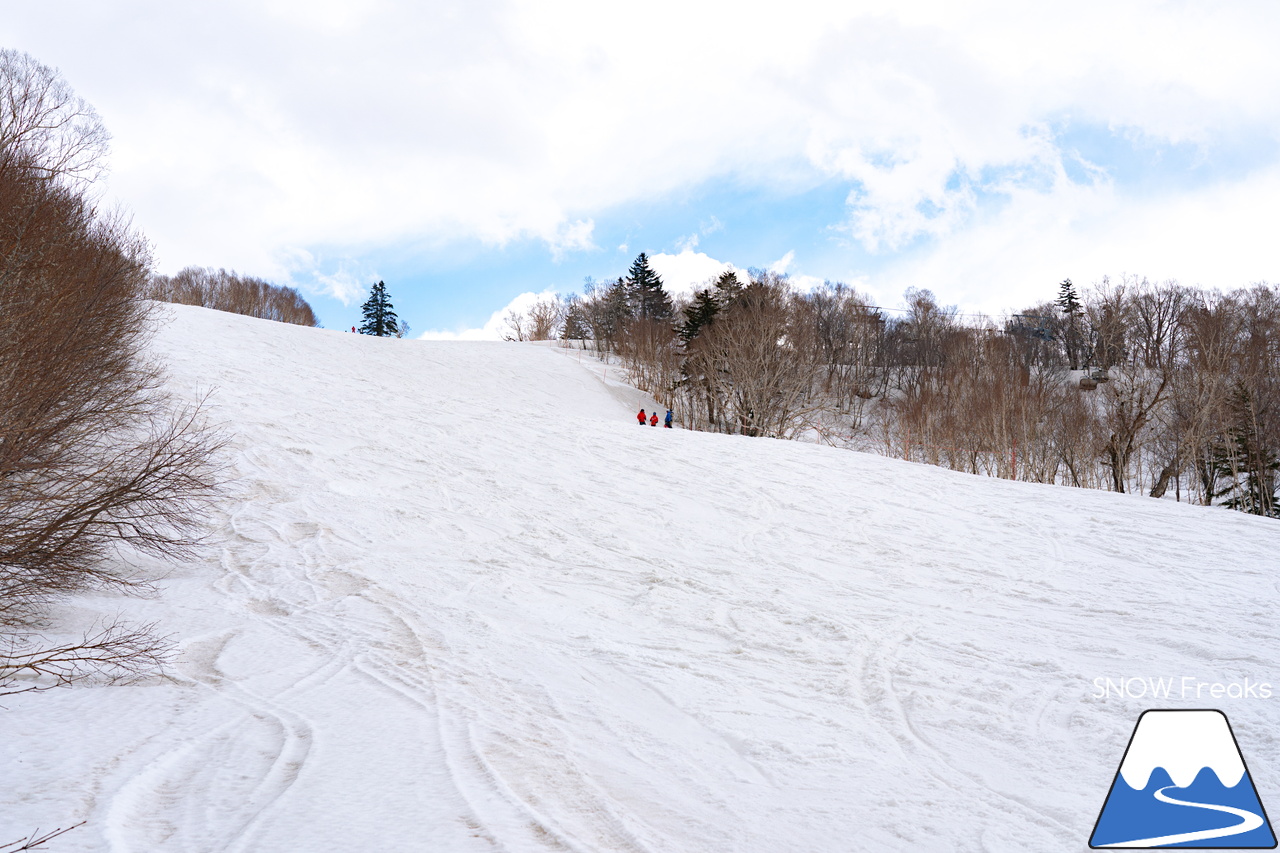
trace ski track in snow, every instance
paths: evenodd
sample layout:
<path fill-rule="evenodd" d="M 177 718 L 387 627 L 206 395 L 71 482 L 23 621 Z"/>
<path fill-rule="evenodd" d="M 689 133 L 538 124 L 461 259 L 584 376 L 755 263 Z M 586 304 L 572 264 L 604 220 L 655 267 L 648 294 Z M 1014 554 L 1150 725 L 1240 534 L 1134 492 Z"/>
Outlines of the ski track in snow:
<path fill-rule="evenodd" d="M 172 571 L 157 599 L 90 598 L 68 620 L 117 609 L 173 631 L 182 649 L 168 677 L 129 687 L 75 689 L 9 699 L 0 715 L 0 842 L 42 826 L 89 821 L 59 841 L 61 851 L 274 851 L 351 850 L 562 851 L 1083 850 L 1135 717 L 1152 702 L 1091 699 L 1093 677 L 1149 674 L 1280 681 L 1274 522 L 1141 498 L 992 480 L 823 447 L 635 426 L 634 410 L 654 403 L 587 360 L 544 346 L 379 340 L 176 307 L 157 344 L 182 395 L 213 388 L 212 413 L 234 427 L 235 483 L 203 560 Z M 1273 703 L 1255 700 L 1227 707 L 1267 801 L 1269 769 L 1279 769 Z"/>

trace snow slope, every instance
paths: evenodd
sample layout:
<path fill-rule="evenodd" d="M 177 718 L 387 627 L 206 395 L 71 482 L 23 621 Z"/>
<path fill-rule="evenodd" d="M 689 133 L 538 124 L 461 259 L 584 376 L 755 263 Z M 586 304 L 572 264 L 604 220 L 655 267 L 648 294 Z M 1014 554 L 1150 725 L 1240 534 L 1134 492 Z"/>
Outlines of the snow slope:
<path fill-rule="evenodd" d="M 822 446 L 637 427 L 633 411 L 648 400 L 591 361 L 538 345 L 380 340 L 175 306 L 156 344 L 182 394 L 213 388 L 212 411 L 233 428 L 237 494 L 225 502 L 205 559 L 172 570 L 157 599 L 89 597 L 60 612 L 67 631 L 109 612 L 159 622 L 181 645 L 170 676 L 134 686 L 81 688 L 9 698 L 0 714 L 0 841 L 86 819 L 55 851 L 816 851 L 1083 850 L 1139 712 L 1148 707 L 1224 707 L 1265 803 L 1280 803 L 1279 700 L 1095 699 L 1095 677 L 1190 676 L 1208 681 L 1280 681 L 1276 522 L 1165 501 L 976 477 Z"/>

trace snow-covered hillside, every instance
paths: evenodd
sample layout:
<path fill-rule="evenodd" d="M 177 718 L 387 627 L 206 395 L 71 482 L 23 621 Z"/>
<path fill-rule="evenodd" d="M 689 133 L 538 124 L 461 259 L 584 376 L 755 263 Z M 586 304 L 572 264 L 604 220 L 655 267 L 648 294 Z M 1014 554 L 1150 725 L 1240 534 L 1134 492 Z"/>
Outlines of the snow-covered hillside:
<path fill-rule="evenodd" d="M 648 400 L 590 360 L 540 345 L 383 340 L 174 306 L 156 345 L 184 396 L 212 388 L 211 410 L 234 431 L 235 495 L 226 500 L 204 559 L 172 570 L 155 600 L 91 596 L 58 612 L 68 631 L 104 613 L 160 623 L 181 648 L 168 678 L 131 686 L 67 689 L 6 699 L 0 718 L 0 841 L 84 819 L 88 824 L 56 841 L 55 851 L 825 851 L 1082 851 L 1139 713 L 1147 707 L 1220 707 L 1228 714 L 1264 804 L 1280 811 L 1280 636 L 1276 521 L 1138 497 L 994 480 L 814 445 L 637 427 L 633 412 Z M 1096 699 L 1095 677 L 1188 676 L 1206 682 L 1271 681 L 1277 699 Z"/>

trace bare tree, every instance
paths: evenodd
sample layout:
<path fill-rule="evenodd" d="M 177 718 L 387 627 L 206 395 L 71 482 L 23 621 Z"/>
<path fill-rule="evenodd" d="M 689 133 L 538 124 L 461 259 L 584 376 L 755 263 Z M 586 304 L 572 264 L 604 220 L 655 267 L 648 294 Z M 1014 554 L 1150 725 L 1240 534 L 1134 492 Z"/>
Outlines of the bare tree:
<path fill-rule="evenodd" d="M 1087 300 L 1086 311 L 1093 336 L 1093 355 L 1100 370 L 1096 378 L 1106 380 L 1098 390 L 1099 416 L 1106 439 L 1102 447 L 1103 463 L 1109 472 L 1111 489 L 1118 492 L 1127 492 L 1134 457 L 1157 423 L 1160 411 L 1167 401 L 1172 377 L 1173 361 L 1162 357 L 1164 333 L 1154 337 L 1144 345 L 1139 334 L 1139 295 L 1145 291 L 1157 301 L 1145 280 L 1128 279 L 1115 286 L 1104 278 Z M 1157 316 L 1163 312 L 1157 305 L 1148 316 Z"/>
<path fill-rule="evenodd" d="M 849 415 L 852 429 L 860 426 L 868 400 L 885 393 L 888 373 L 884 368 L 884 318 L 878 310 L 871 308 L 868 300 L 842 283 L 824 282 L 823 286 L 796 298 L 797 322 L 807 327 L 803 337 L 816 348 L 810 356 L 825 368 L 822 392 L 829 397 L 836 410 Z"/>
<path fill-rule="evenodd" d="M 217 484 L 219 437 L 205 426 L 199 406 L 177 406 L 163 391 L 161 374 L 143 353 L 151 327 L 148 302 L 140 298 L 150 261 L 146 242 L 118 217 L 102 217 L 84 197 L 80 180 L 59 180 L 60 161 L 34 158 L 65 154 L 62 148 L 17 145 L 0 148 L 0 625 L 10 644 L 0 655 L 0 691 L 33 674 L 38 685 L 78 679 L 96 671 L 115 677 L 131 666 L 154 663 L 159 645 L 139 638 L 149 631 L 114 624 L 77 645 L 41 648 L 32 630 L 51 602 L 86 588 L 138 588 L 141 584 L 127 564 L 131 552 L 180 558 L 198 542 L 204 510 Z"/>
<path fill-rule="evenodd" d="M 529 323 L 527 316 L 513 309 L 508 311 L 504 319 L 505 328 L 503 340 L 521 342 L 530 340 L 528 327 Z"/>
<path fill-rule="evenodd" d="M 581 323 L 590 331 L 590 337 L 594 342 L 597 355 L 603 358 L 614 350 L 619 336 L 628 322 L 633 319 L 625 279 L 619 278 L 607 284 L 589 280 L 584 288 L 584 292 L 577 304 Z"/>
<path fill-rule="evenodd" d="M 105 160 L 110 137 L 93 107 L 77 95 L 55 70 L 43 65 L 24 52 L 12 49 L 0 49 L 0 149 L 24 155 L 37 175 L 49 178 L 60 178 L 85 186 L 98 180 L 105 171 Z"/>
<path fill-rule="evenodd" d="M 821 400 L 813 393 L 820 374 L 813 357 L 816 347 L 803 336 L 810 328 L 797 321 L 796 304 L 786 279 L 772 272 L 753 270 L 751 283 L 729 296 L 713 322 L 704 327 L 687 347 L 686 374 L 699 377 L 685 403 L 691 407 L 706 399 L 706 413 L 712 428 L 746 435 L 788 438 L 809 425 L 811 417 L 821 409 Z"/>
<path fill-rule="evenodd" d="M 565 310 L 565 302 L 557 296 L 538 300 L 530 309 L 528 314 L 531 327 L 531 339 L 537 341 L 553 340 L 558 337 L 564 320 Z"/>

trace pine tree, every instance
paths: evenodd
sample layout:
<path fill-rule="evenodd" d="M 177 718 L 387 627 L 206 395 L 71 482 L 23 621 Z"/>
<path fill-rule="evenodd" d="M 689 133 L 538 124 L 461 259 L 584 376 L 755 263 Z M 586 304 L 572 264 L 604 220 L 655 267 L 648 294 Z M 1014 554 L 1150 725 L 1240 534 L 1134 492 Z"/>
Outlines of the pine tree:
<path fill-rule="evenodd" d="M 591 337 L 590 325 L 584 312 L 580 299 L 576 296 L 571 296 L 567 301 L 562 337 L 566 340 L 584 340 Z"/>
<path fill-rule="evenodd" d="M 1063 311 L 1069 316 L 1079 314 L 1081 309 L 1081 305 L 1074 285 L 1069 278 L 1061 282 L 1059 295 L 1056 302 Z"/>
<path fill-rule="evenodd" d="M 673 310 L 669 295 L 665 292 L 661 278 L 651 269 L 646 253 L 641 253 L 632 264 L 627 280 L 627 288 L 633 314 L 637 319 L 668 320 L 672 317 Z"/>
<path fill-rule="evenodd" d="M 720 309 L 720 305 L 709 289 L 704 289 L 696 293 L 694 300 L 684 311 L 684 320 L 679 329 L 680 337 L 687 343 L 695 338 L 703 328 L 710 324 Z"/>
<path fill-rule="evenodd" d="M 397 336 L 399 331 L 399 323 L 383 280 L 372 286 L 371 294 L 362 307 L 363 322 L 359 328 L 361 334 L 383 337 Z"/>
<path fill-rule="evenodd" d="M 1059 295 L 1055 302 L 1062 310 L 1067 318 L 1065 347 L 1070 369 L 1074 370 L 1079 369 L 1081 342 L 1079 320 L 1083 312 L 1083 308 L 1074 285 L 1069 278 L 1061 282 Z"/>
<path fill-rule="evenodd" d="M 605 291 L 603 303 L 603 310 L 601 319 L 604 336 L 610 341 L 614 341 L 621 330 L 628 322 L 634 319 L 629 299 L 627 281 L 620 276 L 616 281 L 610 284 Z"/>
<path fill-rule="evenodd" d="M 716 289 L 719 303 L 723 306 L 735 300 L 743 292 L 743 286 L 734 269 L 726 269 L 717 279 L 714 285 Z"/>

